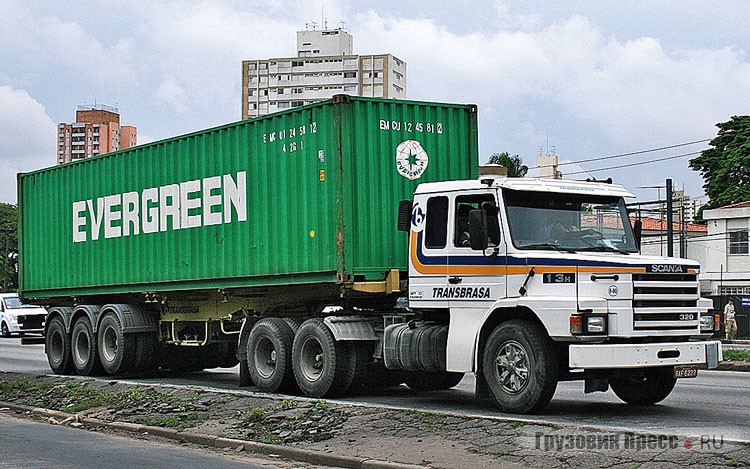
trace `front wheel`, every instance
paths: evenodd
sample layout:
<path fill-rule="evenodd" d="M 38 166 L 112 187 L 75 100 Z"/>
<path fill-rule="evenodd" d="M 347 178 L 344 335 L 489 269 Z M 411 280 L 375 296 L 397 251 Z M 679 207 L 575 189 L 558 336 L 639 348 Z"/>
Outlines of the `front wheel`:
<path fill-rule="evenodd" d="M 653 405 L 665 399 L 672 391 L 676 383 L 673 367 L 669 366 L 667 367 L 649 368 L 641 370 L 632 376 L 610 379 L 609 383 L 613 391 L 620 399 L 629 404 L 636 405 Z"/>
<path fill-rule="evenodd" d="M 11 334 L 9 329 L 6 323 L 2 322 L 0 326 L 0 335 L 5 338 L 7 338 L 11 337 Z"/>
<path fill-rule="evenodd" d="M 482 367 L 483 374 L 498 406 L 503 412 L 525 414 L 539 412 L 549 403 L 556 389 L 559 372 L 558 361 L 551 341 L 542 327 L 529 321 L 521 320 L 510 320 L 497 326 L 488 339 L 484 349 Z"/>

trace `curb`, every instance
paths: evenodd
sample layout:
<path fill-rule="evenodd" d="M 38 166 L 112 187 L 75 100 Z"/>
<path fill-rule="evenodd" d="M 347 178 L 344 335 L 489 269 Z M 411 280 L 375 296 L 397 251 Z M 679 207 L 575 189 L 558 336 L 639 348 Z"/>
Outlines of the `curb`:
<path fill-rule="evenodd" d="M 728 360 L 720 362 L 716 370 L 725 371 L 750 372 L 750 362 L 738 361 L 730 361 Z"/>
<path fill-rule="evenodd" d="M 147 434 L 161 437 L 184 443 L 188 443 L 217 448 L 237 448 L 241 447 L 248 452 L 293 460 L 306 463 L 351 469 L 429 469 L 428 466 L 405 464 L 366 458 L 336 455 L 315 450 L 309 450 L 208 435 L 186 431 L 179 431 L 171 429 L 124 422 L 109 422 L 94 418 L 86 417 L 78 417 L 77 421 L 84 425 L 104 427 L 136 434 Z M 0 408 L 7 408 L 11 410 L 37 414 L 47 418 L 66 419 L 77 415 L 48 409 L 0 401 Z"/>

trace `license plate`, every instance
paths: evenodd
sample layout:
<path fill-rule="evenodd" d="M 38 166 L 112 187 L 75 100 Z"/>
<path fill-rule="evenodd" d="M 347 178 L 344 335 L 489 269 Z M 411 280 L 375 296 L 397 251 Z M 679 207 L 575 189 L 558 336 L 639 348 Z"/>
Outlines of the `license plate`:
<path fill-rule="evenodd" d="M 698 366 L 694 365 L 686 365 L 682 366 L 676 366 L 674 369 L 674 378 L 693 378 L 697 377 L 698 373 Z"/>

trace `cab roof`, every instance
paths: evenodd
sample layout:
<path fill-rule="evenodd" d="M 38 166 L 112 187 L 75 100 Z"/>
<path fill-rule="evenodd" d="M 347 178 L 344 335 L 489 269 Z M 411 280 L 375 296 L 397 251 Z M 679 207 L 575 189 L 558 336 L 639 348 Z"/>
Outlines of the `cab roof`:
<path fill-rule="evenodd" d="M 500 178 L 482 177 L 476 180 L 449 181 L 420 184 L 415 191 L 417 194 L 428 193 L 485 189 L 489 187 L 532 192 L 549 192 L 573 194 L 585 194 L 631 198 L 635 198 L 635 195 L 620 185 L 601 182 L 575 181 L 556 179 L 532 178 Z M 486 182 L 487 180 L 493 180 L 490 187 Z"/>

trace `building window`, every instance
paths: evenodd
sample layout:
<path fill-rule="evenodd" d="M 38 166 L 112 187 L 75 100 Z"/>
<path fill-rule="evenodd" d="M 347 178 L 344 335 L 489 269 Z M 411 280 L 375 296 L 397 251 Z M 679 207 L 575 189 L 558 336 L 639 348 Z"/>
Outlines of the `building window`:
<path fill-rule="evenodd" d="M 292 107 L 297 107 L 305 105 L 303 101 L 292 101 L 291 104 Z"/>
<path fill-rule="evenodd" d="M 304 62 L 302 61 L 292 61 L 292 67 L 300 67 L 304 66 Z"/>
<path fill-rule="evenodd" d="M 277 94 L 281 95 L 284 94 L 284 88 L 278 88 L 277 93 Z"/>
<path fill-rule="evenodd" d="M 345 72 L 344 74 L 344 78 L 356 78 L 356 72 Z"/>
<path fill-rule="evenodd" d="M 357 59 L 353 58 L 347 58 L 343 60 L 343 65 L 346 66 L 353 66 L 357 65 Z"/>
<path fill-rule="evenodd" d="M 290 107 L 290 102 L 285 102 L 281 101 L 283 102 L 278 102 L 278 108 L 281 109 L 285 109 Z"/>
<path fill-rule="evenodd" d="M 304 88 L 293 88 L 292 90 L 292 94 L 302 94 L 304 90 L 302 89 Z"/>
<path fill-rule="evenodd" d="M 311 52 L 309 51 L 299 51 L 298 57 L 311 57 Z"/>
<path fill-rule="evenodd" d="M 737 231 L 729 232 L 729 254 L 748 254 L 748 230 L 743 230 L 741 231 Z"/>

